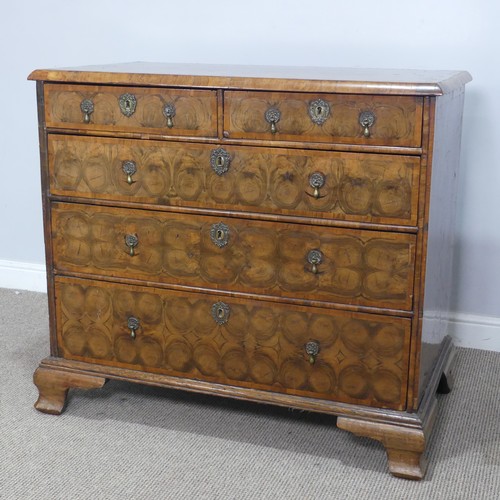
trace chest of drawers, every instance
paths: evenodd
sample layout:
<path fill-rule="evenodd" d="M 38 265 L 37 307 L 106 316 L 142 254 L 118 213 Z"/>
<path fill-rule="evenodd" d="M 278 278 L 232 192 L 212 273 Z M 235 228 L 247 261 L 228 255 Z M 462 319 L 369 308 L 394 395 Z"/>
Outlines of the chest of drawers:
<path fill-rule="evenodd" d="M 336 415 L 338 427 L 383 442 L 393 475 L 421 479 L 425 471 L 425 448 L 435 415 L 437 390 L 449 391 L 453 348 L 445 333 L 450 294 L 454 199 L 459 156 L 464 86 L 471 78 L 466 72 L 389 71 L 299 68 L 228 67 L 136 63 L 65 70 L 37 70 L 29 77 L 37 82 L 50 324 L 50 356 L 42 361 L 33 376 L 40 395 L 35 408 L 46 413 L 61 414 L 69 388 L 99 388 L 109 378 L 275 404 Z"/>

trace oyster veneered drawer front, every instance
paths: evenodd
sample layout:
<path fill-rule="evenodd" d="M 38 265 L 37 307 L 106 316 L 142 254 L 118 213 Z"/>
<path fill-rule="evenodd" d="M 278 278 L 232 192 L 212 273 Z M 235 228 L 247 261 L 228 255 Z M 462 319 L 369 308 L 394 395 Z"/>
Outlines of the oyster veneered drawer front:
<path fill-rule="evenodd" d="M 57 340 L 60 353 L 64 358 L 142 370 L 239 386 L 256 388 L 331 400 L 399 409 L 405 406 L 411 321 L 407 319 L 281 304 L 204 294 L 164 290 L 135 286 L 93 282 L 80 279 L 56 278 L 56 294 Z"/>
<path fill-rule="evenodd" d="M 290 149 L 207 145 L 169 142 L 73 136 L 50 134 L 48 144 L 51 193 L 55 195 L 164 205 L 209 208 L 392 224 L 416 225 L 420 158 L 409 156 L 296 150 Z"/>
<path fill-rule="evenodd" d="M 422 109 L 424 100 L 420 97 L 406 96 L 379 96 L 336 94 L 321 94 L 239 91 L 226 91 L 224 95 L 224 137 L 235 139 L 260 139 L 264 140 L 322 142 L 363 145 L 414 147 L 421 147 Z"/>
<path fill-rule="evenodd" d="M 412 308 L 415 247 L 415 236 L 411 234 L 355 230 L 247 220 L 235 218 L 222 218 L 72 204 L 54 203 L 52 211 L 52 235 L 55 267 L 60 272 L 73 272 L 225 290 L 285 297 L 407 310 Z"/>
<path fill-rule="evenodd" d="M 165 88 L 104 86 L 48 84 L 45 87 L 45 117 L 47 127 L 96 131 L 138 133 L 148 133 L 169 136 L 217 137 L 217 100 L 215 91 Z"/>

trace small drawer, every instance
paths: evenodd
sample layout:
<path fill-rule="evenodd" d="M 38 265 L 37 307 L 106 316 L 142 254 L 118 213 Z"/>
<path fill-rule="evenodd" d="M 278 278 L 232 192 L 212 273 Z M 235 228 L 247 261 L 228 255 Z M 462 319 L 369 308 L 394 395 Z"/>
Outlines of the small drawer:
<path fill-rule="evenodd" d="M 48 147 L 50 178 L 50 192 L 55 195 L 94 199 L 263 213 L 415 226 L 417 221 L 419 158 L 409 156 L 350 153 L 274 148 L 223 146 L 155 141 L 148 141 L 49 134 Z"/>
<path fill-rule="evenodd" d="M 217 137 L 217 99 L 214 91 L 161 88 L 74 85 L 56 84 L 45 84 L 45 117 L 47 127 L 83 130 L 136 133 L 148 133 L 169 136 L 194 136 Z"/>
<path fill-rule="evenodd" d="M 54 203 L 52 211 L 52 234 L 55 268 L 61 272 L 73 272 L 241 292 L 311 300 L 405 310 L 412 309 L 415 245 L 415 236 L 411 234 L 355 230 L 247 220 L 235 218 L 222 218 L 58 203 Z"/>
<path fill-rule="evenodd" d="M 323 142 L 360 145 L 415 147 L 421 147 L 422 108 L 423 98 L 408 96 L 379 96 L 336 94 L 311 94 L 299 93 L 226 91 L 224 98 L 224 136 L 233 139 L 274 140 L 278 141 Z"/>
<path fill-rule="evenodd" d="M 56 299 L 57 339 L 59 351 L 64 358 L 194 379 L 201 379 L 229 385 L 267 390 L 322 399 L 397 409 L 403 409 L 405 404 L 409 355 L 410 319 L 270 303 L 266 301 L 239 299 L 217 295 L 172 291 L 67 278 L 56 278 Z"/>

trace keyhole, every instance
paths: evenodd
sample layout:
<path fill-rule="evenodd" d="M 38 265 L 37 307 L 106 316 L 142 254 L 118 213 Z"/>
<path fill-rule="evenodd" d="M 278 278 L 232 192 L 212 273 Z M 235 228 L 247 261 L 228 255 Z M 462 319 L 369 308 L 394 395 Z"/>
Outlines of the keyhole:
<path fill-rule="evenodd" d="M 216 237 L 218 240 L 222 240 L 224 237 L 224 233 L 221 229 L 217 230 Z"/>
<path fill-rule="evenodd" d="M 219 319 L 222 319 L 224 316 L 224 310 L 221 308 L 219 308 L 217 312 L 217 315 Z"/>
<path fill-rule="evenodd" d="M 319 106 L 317 108 L 317 114 L 320 115 L 322 114 L 322 108 L 323 107 Z"/>
<path fill-rule="evenodd" d="M 224 158 L 222 156 L 218 156 L 217 159 L 217 166 L 221 167 L 224 166 Z"/>
<path fill-rule="evenodd" d="M 129 110 L 131 106 L 130 100 L 127 99 L 125 103 L 126 109 Z"/>

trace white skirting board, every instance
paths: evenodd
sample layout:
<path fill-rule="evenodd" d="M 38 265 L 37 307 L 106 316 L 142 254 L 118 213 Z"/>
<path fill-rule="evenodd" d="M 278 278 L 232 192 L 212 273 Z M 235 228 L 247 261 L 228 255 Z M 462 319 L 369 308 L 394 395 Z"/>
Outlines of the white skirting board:
<path fill-rule="evenodd" d="M 500 317 L 484 316 L 461 313 L 452 313 L 449 318 L 448 332 L 452 337 L 456 346 L 480 349 L 500 352 Z"/>
<path fill-rule="evenodd" d="M 0 288 L 8 288 L 20 290 L 26 290 L 47 293 L 47 288 L 45 269 L 45 265 L 13 261 L 0 260 Z"/>
<path fill-rule="evenodd" d="M 457 346 L 462 347 L 473 348 L 500 352 L 500 317 L 481 316 L 462 313 L 452 313 L 449 318 L 449 332 Z M 45 266 L 40 264 L 25 263 L 21 262 L 0 260 L 0 288 L 8 288 L 20 290 L 26 290 L 46 293 L 46 287 Z"/>

